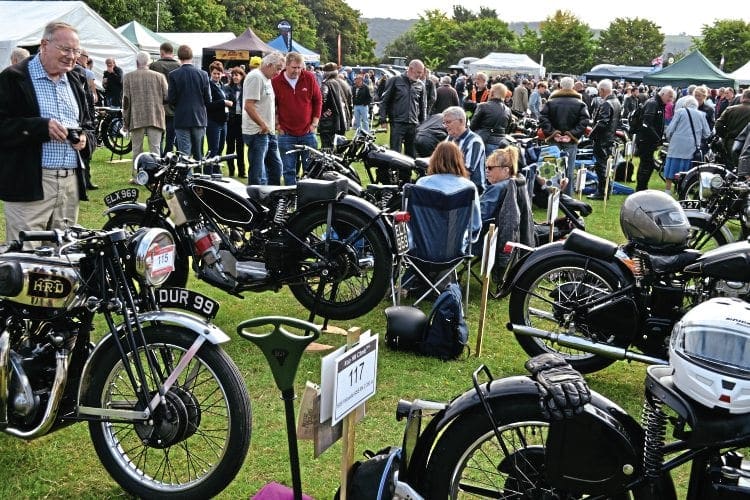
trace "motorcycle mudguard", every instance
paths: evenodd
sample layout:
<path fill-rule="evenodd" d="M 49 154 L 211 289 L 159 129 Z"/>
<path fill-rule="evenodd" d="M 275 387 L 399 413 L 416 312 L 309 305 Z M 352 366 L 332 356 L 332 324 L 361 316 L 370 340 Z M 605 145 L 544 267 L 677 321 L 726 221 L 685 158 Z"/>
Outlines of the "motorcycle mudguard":
<path fill-rule="evenodd" d="M 156 322 L 170 324 L 182 327 L 195 333 L 197 337 L 203 337 L 212 344 L 222 344 L 230 341 L 230 336 L 217 326 L 189 313 L 177 311 L 149 311 L 138 315 L 138 319 L 141 324 Z M 117 348 L 114 342 L 112 334 L 108 333 L 96 344 L 83 369 L 78 390 L 78 402 L 84 396 L 87 389 L 86 381 L 90 380 L 90 371 L 97 363 L 98 353 Z M 118 329 L 122 328 L 121 324 Z"/>
<path fill-rule="evenodd" d="M 450 427 L 463 414 L 473 412 L 485 412 L 477 392 L 472 388 L 450 402 L 448 407 L 436 414 L 423 430 L 411 455 L 406 476 L 412 480 L 425 476 L 425 469 L 438 437 L 445 432 L 450 432 Z M 539 395 L 537 383 L 528 376 L 513 376 L 494 380 L 489 385 L 485 384 L 480 385 L 487 401 L 505 400 L 498 406 L 512 405 L 521 399 L 538 401 Z M 595 391 L 591 391 L 591 405 L 608 417 L 607 426 L 614 426 L 622 430 L 623 434 L 631 439 L 631 447 L 637 449 L 642 439 L 642 431 L 640 425 L 618 405 Z M 566 452 L 576 454 L 578 446 L 570 446 Z M 592 420 L 591 425 L 605 425 Z M 640 468 L 640 463 L 636 462 L 636 469 Z"/>
<path fill-rule="evenodd" d="M 685 214 L 692 226 L 692 221 L 695 220 L 710 221 L 712 217 L 711 214 L 705 212 L 698 209 L 684 209 Z M 727 242 L 732 242 L 736 241 L 736 238 L 729 227 L 725 224 L 720 227 L 719 231 Z"/>

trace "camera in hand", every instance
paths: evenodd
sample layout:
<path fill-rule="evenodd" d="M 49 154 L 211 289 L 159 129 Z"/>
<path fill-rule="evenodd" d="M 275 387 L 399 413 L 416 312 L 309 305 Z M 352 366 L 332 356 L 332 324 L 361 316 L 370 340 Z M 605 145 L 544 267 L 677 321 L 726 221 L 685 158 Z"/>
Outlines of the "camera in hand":
<path fill-rule="evenodd" d="M 70 142 L 72 144 L 77 144 L 80 142 L 81 138 L 82 129 L 80 128 L 68 128 L 67 138 Z"/>

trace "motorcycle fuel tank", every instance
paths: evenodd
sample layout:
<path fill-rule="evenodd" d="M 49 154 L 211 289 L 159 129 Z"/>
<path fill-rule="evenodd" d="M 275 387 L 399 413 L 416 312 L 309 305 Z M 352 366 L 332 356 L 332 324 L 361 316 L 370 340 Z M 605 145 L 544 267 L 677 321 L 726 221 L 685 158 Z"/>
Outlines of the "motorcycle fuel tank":
<path fill-rule="evenodd" d="M 219 180 L 196 178 L 192 184 L 192 190 L 195 197 L 212 216 L 222 223 L 230 225 L 249 225 L 256 218 L 257 212 L 248 198 L 245 184 L 233 179 L 223 178 Z"/>
<path fill-rule="evenodd" d="M 724 245 L 707 252 L 700 257 L 692 264 L 686 267 L 685 271 L 690 273 L 695 272 L 699 273 L 707 277 L 721 279 L 738 282 L 750 282 L 750 243 L 746 241 L 740 241 Z"/>
<path fill-rule="evenodd" d="M 364 162 L 367 167 L 385 167 L 399 170 L 405 170 L 410 171 L 414 168 L 415 160 L 408 156 L 392 150 L 379 148 L 369 151 L 364 159 Z"/>
<path fill-rule="evenodd" d="M 77 304 L 77 292 L 79 288 L 79 272 L 75 261 L 48 257 L 41 257 L 27 253 L 6 253 L 0 257 L 0 297 L 12 302 L 35 307 L 48 308 L 66 308 Z"/>

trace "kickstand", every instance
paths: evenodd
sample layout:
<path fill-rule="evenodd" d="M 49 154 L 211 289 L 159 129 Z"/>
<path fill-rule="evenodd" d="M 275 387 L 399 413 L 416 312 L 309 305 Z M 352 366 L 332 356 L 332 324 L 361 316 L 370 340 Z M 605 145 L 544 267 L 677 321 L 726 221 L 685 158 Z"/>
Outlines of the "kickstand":
<path fill-rule="evenodd" d="M 310 314 L 308 318 L 308 322 L 314 324 L 314 319 L 316 316 L 317 311 L 326 283 L 327 282 L 322 277 L 317 289 L 313 306 L 310 311 Z M 321 328 L 323 331 L 327 330 L 329 318 L 323 316 L 323 323 Z M 334 283 L 332 287 L 332 292 L 331 294 L 332 298 L 335 298 L 338 288 L 338 284 Z"/>

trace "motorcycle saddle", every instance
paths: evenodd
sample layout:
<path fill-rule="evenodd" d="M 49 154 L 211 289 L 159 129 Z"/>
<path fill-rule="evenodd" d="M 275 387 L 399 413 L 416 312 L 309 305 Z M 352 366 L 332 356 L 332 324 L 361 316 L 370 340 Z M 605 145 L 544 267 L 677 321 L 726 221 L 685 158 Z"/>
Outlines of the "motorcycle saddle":
<path fill-rule="evenodd" d="M 618 249 L 618 245 L 605 239 L 577 229 L 574 229 L 568 236 L 563 245 L 563 249 L 604 260 L 612 260 Z"/>
<path fill-rule="evenodd" d="M 701 255 L 700 251 L 693 249 L 688 249 L 676 254 L 653 254 L 648 257 L 653 271 L 657 273 L 667 273 L 681 270 L 698 259 Z"/>
<path fill-rule="evenodd" d="M 261 185 L 249 185 L 246 189 L 248 197 L 259 202 L 264 202 L 268 200 L 273 193 L 286 192 L 295 190 L 296 186 L 283 186 Z"/>

